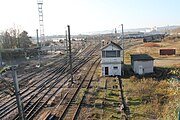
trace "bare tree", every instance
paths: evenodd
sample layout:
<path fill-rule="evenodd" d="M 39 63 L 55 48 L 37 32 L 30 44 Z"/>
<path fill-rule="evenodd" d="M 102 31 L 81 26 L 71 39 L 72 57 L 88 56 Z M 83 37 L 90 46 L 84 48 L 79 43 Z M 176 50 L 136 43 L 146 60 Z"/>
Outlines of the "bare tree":
<path fill-rule="evenodd" d="M 3 33 L 1 41 L 3 49 L 4 48 L 5 49 L 12 48 L 12 43 L 11 45 L 12 38 L 9 33 L 10 32 L 5 31 L 7 32 Z"/>
<path fill-rule="evenodd" d="M 29 36 L 28 37 L 28 32 L 24 31 L 20 33 L 18 29 L 10 29 L 8 30 L 3 33 L 2 34 L 0 41 L 2 46 L 2 48 L 7 49 L 22 48 L 29 48 L 32 44 L 32 43 Z"/>

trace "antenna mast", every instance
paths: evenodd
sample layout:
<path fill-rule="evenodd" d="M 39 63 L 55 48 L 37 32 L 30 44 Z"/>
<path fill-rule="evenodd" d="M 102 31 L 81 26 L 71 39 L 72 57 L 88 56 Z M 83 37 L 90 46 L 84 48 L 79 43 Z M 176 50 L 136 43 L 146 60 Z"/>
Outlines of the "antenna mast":
<path fill-rule="evenodd" d="M 41 47 L 45 45 L 44 42 L 45 44 L 45 39 L 44 30 L 43 17 L 43 11 L 42 7 L 43 3 L 43 0 L 37 0 L 38 7 L 39 17 L 39 27 L 40 31 L 39 29 L 40 33 L 40 41 L 41 45 L 40 43 Z"/>

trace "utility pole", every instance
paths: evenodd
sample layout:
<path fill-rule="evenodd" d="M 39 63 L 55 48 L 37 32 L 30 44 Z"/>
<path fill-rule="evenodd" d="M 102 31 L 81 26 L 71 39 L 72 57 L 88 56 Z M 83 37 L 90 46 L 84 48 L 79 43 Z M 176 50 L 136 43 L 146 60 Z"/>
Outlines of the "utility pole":
<path fill-rule="evenodd" d="M 65 38 L 66 48 L 67 56 L 68 54 L 68 41 L 67 34 L 67 30 L 65 30 Z"/>
<path fill-rule="evenodd" d="M 71 42 L 70 31 L 70 27 L 71 26 L 67 25 L 68 29 L 68 33 L 69 47 L 69 57 L 70 61 L 69 59 L 70 65 L 70 69 L 71 79 L 71 83 L 73 83 L 73 79 L 72 66 L 72 61 L 71 48 Z"/>
<path fill-rule="evenodd" d="M 117 42 L 117 31 L 115 27 L 115 34 L 116 44 Z"/>
<path fill-rule="evenodd" d="M 0 69 L 2 67 L 2 47 L 0 47 Z M 0 36 L 1 37 L 1 36 Z M 1 39 L 1 38 L 0 38 Z"/>
<path fill-rule="evenodd" d="M 36 29 L 37 41 L 37 47 L 39 47 L 39 38 L 38 33 L 38 29 Z"/>
<path fill-rule="evenodd" d="M 178 115 L 178 120 L 180 120 L 180 106 L 179 104 Z"/>
<path fill-rule="evenodd" d="M 83 40 L 82 38 L 81 40 L 83 49 L 84 48 L 85 48 L 85 39 Z"/>
<path fill-rule="evenodd" d="M 2 59 L 1 48 L 0 49 L 0 69 L 2 66 Z"/>
<path fill-rule="evenodd" d="M 123 69 L 122 70 L 124 76 L 124 37 L 123 24 L 121 24 L 122 28 L 122 49 L 123 61 Z"/>
<path fill-rule="evenodd" d="M 41 49 L 39 40 L 38 29 L 36 29 L 37 38 L 37 42 L 38 52 L 38 58 L 39 66 L 41 64 L 41 60 L 40 51 Z"/>
<path fill-rule="evenodd" d="M 19 116 L 20 120 L 25 120 L 25 118 L 23 110 L 23 105 L 22 105 L 20 93 L 18 81 L 17 79 L 16 66 L 12 66 L 12 74 L 14 83 L 15 91 L 16 98 L 16 102 L 18 106 L 18 108 Z"/>

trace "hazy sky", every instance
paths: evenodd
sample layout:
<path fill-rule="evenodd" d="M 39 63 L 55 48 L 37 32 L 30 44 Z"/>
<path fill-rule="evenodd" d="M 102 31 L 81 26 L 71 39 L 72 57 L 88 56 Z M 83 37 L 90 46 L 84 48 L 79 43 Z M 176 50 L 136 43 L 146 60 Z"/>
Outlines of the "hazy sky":
<path fill-rule="evenodd" d="M 44 0 L 43 9 L 44 19 L 45 35 L 64 34 L 65 28 L 68 23 L 71 27 L 71 34 L 78 34 L 86 32 L 106 30 L 110 30 L 115 28 L 120 29 L 118 26 L 123 23 L 125 29 L 147 27 L 161 26 L 174 25 L 180 25 L 180 9 L 179 4 L 180 6 L 180 0 Z M 0 0 L 0 31 L 3 31 L 14 26 L 14 25 L 18 26 L 22 29 L 27 31 L 31 36 L 36 34 L 35 31 L 39 26 L 38 9 L 37 4 L 37 0 Z"/>

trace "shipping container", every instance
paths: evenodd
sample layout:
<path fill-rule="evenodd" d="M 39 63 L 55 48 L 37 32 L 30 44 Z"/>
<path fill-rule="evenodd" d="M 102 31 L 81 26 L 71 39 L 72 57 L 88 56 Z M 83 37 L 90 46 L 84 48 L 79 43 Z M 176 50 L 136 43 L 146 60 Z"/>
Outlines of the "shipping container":
<path fill-rule="evenodd" d="M 176 53 L 176 49 L 160 49 L 160 55 L 175 55 Z"/>

